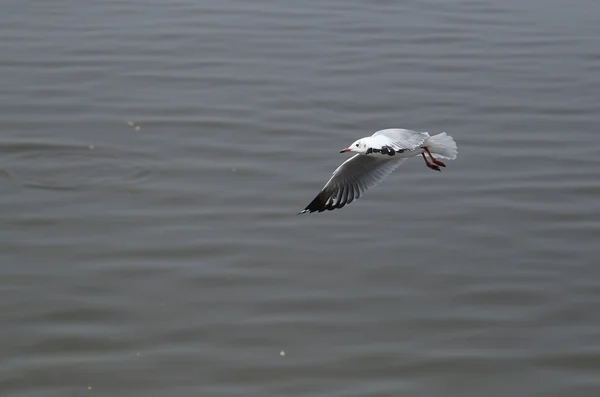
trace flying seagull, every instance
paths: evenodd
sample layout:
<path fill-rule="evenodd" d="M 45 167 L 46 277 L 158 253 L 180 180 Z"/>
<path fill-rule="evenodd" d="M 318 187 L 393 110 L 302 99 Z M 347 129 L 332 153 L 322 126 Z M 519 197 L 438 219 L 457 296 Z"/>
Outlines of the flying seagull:
<path fill-rule="evenodd" d="M 329 180 L 310 204 L 302 211 L 298 215 L 306 213 L 329 211 L 341 208 L 359 198 L 369 189 L 377 185 L 381 182 L 409 157 L 422 156 L 428 168 L 438 171 L 447 166 L 439 159 L 454 160 L 457 156 L 457 146 L 453 138 L 444 132 L 431 136 L 426 132 L 418 132 L 410 130 L 393 128 L 377 131 L 372 136 L 359 139 L 349 147 L 341 150 L 340 153 L 353 152 L 357 153 L 339 166 L 333 173 Z"/>

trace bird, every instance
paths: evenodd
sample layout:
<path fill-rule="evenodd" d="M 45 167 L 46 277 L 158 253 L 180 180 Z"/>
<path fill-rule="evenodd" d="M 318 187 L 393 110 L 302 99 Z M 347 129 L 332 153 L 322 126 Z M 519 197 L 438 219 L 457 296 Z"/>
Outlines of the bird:
<path fill-rule="evenodd" d="M 419 132 L 411 130 L 398 128 L 390 128 L 377 131 L 371 136 L 361 138 L 352 143 L 349 147 L 342 149 L 340 153 L 353 152 L 357 154 L 342 163 L 333 173 L 331 177 L 312 201 L 297 215 L 316 212 L 330 211 L 340 209 L 358 199 L 367 191 L 380 183 L 408 158 L 421 155 L 429 169 L 439 171 L 447 165 L 439 159 L 452 160 L 456 159 L 458 153 L 456 141 L 444 132 L 432 136 L 427 132 Z"/>

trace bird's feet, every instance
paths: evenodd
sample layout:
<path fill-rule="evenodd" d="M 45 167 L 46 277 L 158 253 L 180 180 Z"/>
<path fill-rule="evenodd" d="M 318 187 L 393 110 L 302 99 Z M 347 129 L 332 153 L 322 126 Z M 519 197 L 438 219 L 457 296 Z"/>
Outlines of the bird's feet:
<path fill-rule="evenodd" d="M 435 165 L 443 167 L 447 167 L 446 166 L 443 162 L 436 159 L 432 157 L 431 156 L 431 160 Z"/>
<path fill-rule="evenodd" d="M 422 153 L 422 156 L 425 162 L 427 167 L 433 170 L 440 171 L 442 171 L 441 170 L 438 165 L 430 163 L 430 162 L 425 155 L 425 153 Z"/>
<path fill-rule="evenodd" d="M 441 161 L 434 158 L 431 153 L 429 149 L 429 148 L 426 147 L 422 148 L 426 151 L 430 158 L 432 163 L 438 166 L 445 167 L 446 167 L 445 163 L 444 163 Z"/>

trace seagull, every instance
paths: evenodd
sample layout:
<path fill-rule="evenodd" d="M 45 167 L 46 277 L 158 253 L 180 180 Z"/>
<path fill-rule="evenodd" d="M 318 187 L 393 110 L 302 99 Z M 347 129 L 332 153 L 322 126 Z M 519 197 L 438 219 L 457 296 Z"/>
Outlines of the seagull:
<path fill-rule="evenodd" d="M 297 215 L 308 213 L 328 211 L 341 208 L 359 198 L 369 189 L 374 187 L 380 183 L 408 158 L 421 155 L 427 167 L 436 171 L 441 171 L 441 167 L 447 167 L 440 159 L 454 160 L 457 156 L 457 146 L 453 138 L 444 132 L 431 136 L 426 132 L 420 132 L 404 129 L 393 128 L 377 131 L 371 136 L 358 139 L 348 147 L 341 150 L 340 153 L 355 152 L 356 154 L 341 164 L 333 173 L 331 177 L 311 203 Z"/>

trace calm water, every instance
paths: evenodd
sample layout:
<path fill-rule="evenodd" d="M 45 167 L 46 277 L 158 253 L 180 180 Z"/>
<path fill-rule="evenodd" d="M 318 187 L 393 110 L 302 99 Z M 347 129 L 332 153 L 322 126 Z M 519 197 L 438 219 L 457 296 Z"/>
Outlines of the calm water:
<path fill-rule="evenodd" d="M 374 1 L 145 1 L 3 0 L 0 21 L 0 390 L 2 397 L 128 396 L 327 397 L 360 396 L 600 396 L 600 3 L 594 0 Z M 337 152 L 358 138 L 390 126 L 451 134 L 459 144 L 459 158 L 441 173 L 431 172 L 419 158 L 408 161 L 383 184 L 343 210 L 297 217 L 345 156 Z"/>

